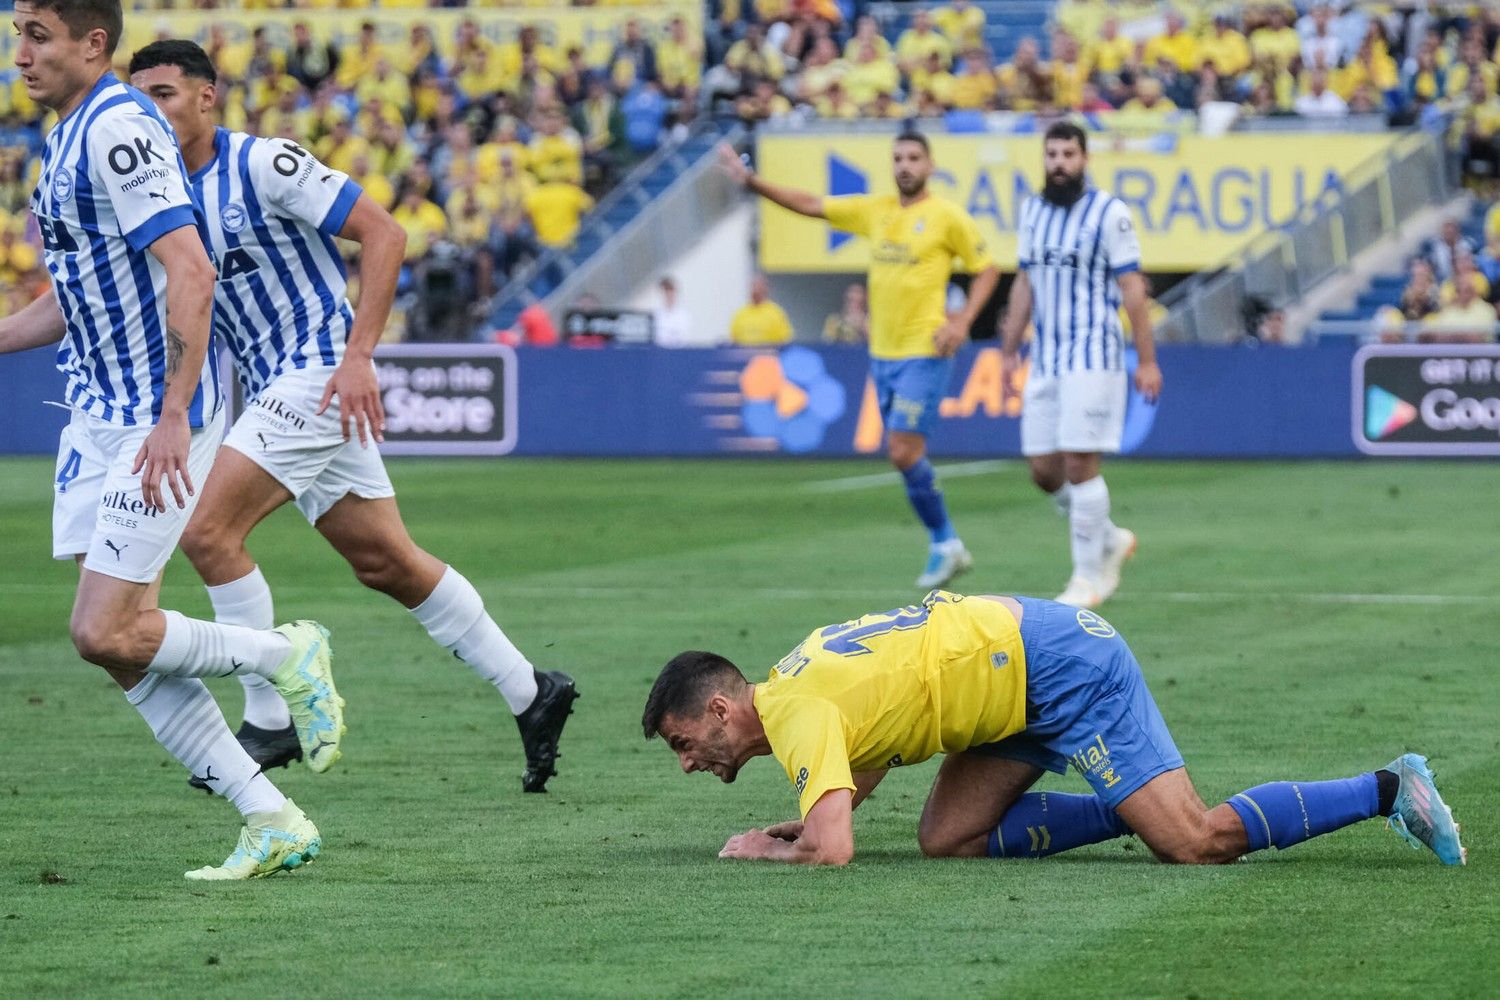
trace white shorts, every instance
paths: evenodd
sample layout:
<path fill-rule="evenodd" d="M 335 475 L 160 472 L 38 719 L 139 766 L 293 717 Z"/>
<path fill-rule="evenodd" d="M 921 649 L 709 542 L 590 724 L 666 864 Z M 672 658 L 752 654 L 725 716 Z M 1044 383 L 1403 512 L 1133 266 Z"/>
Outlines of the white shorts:
<path fill-rule="evenodd" d="M 1116 453 L 1120 450 L 1128 391 L 1127 374 L 1123 371 L 1085 371 L 1062 372 L 1059 376 L 1040 376 L 1033 372 L 1025 386 L 1021 419 L 1022 454 L 1028 457 L 1062 452 L 1085 453 Z"/>
<path fill-rule="evenodd" d="M 196 506 L 223 435 L 224 416 L 221 410 L 206 427 L 193 431 L 187 469 L 195 492 L 180 510 L 166 488 L 167 510 L 148 510 L 141 496 L 141 478 L 131 470 L 142 443 L 154 428 L 150 425 L 122 427 L 76 411 L 61 434 L 54 478 L 53 553 L 55 559 L 72 559 L 83 553 L 86 569 L 130 582 L 147 583 L 155 579 L 172 554 Z"/>
<path fill-rule="evenodd" d="M 325 366 L 290 370 L 276 377 L 235 421 L 224 442 L 256 463 L 291 492 L 298 509 L 314 524 L 348 493 L 370 500 L 394 496 L 394 490 L 374 440 L 362 446 L 356 430 L 348 441 L 344 439 L 339 416 L 340 406 L 337 397 L 322 415 L 315 414 L 334 369 Z"/>

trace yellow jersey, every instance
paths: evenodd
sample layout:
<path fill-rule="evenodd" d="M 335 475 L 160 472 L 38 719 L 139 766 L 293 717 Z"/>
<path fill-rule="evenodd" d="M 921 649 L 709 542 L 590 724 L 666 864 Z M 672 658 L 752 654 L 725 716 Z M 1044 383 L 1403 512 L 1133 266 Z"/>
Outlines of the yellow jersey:
<path fill-rule="evenodd" d="M 870 239 L 869 289 L 870 309 L 870 356 L 890 360 L 936 356 L 932 337 L 945 323 L 947 290 L 956 257 L 971 274 L 982 271 L 993 263 L 974 220 L 954 203 L 930 195 L 904 208 L 896 194 L 825 197 L 822 212 L 833 227 Z"/>
<path fill-rule="evenodd" d="M 918 763 L 938 753 L 955 753 L 1006 738 L 1024 729 L 1027 669 L 1018 622 L 1001 602 L 934 591 L 923 603 L 874 614 L 814 631 L 772 669 L 768 680 L 756 686 L 753 700 L 774 754 L 797 790 L 802 817 L 827 791 L 854 787 L 853 774 Z"/>
<path fill-rule="evenodd" d="M 731 320 L 730 331 L 731 342 L 740 346 L 771 346 L 789 343 L 793 338 L 793 330 L 788 317 L 784 310 L 774 302 L 768 300 L 757 304 L 747 304 L 736 311 Z"/>

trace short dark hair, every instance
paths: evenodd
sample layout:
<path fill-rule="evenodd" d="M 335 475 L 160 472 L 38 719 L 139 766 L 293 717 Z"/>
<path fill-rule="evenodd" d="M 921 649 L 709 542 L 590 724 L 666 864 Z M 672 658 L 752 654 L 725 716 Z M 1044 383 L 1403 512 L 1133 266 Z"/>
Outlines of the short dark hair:
<path fill-rule="evenodd" d="M 121 0 L 30 0 L 37 11 L 52 10 L 65 25 L 73 39 L 81 39 L 94 29 L 103 29 L 106 34 L 106 54 L 113 56 L 124 29 Z"/>
<path fill-rule="evenodd" d="M 893 141 L 893 146 L 895 143 L 910 142 L 920 145 L 929 156 L 931 155 L 931 150 L 929 141 L 924 134 L 914 129 L 906 129 L 899 133 Z"/>
<path fill-rule="evenodd" d="M 217 71 L 205 50 L 194 41 L 182 39 L 169 39 L 152 42 L 133 54 L 127 72 L 132 76 L 139 72 L 162 66 L 176 66 L 186 76 L 205 80 L 212 84 L 217 82 Z"/>
<path fill-rule="evenodd" d="M 659 734 L 662 723 L 667 716 L 701 712 L 709 697 L 716 693 L 728 693 L 747 682 L 742 673 L 731 661 L 714 653 L 702 651 L 684 651 L 668 662 L 656 680 L 647 699 L 642 719 L 645 738 L 650 739 Z"/>
<path fill-rule="evenodd" d="M 1072 140 L 1078 143 L 1082 152 L 1087 153 L 1088 149 L 1087 133 L 1074 122 L 1064 120 L 1053 123 L 1047 130 L 1044 136 L 1044 142 L 1052 140 Z"/>

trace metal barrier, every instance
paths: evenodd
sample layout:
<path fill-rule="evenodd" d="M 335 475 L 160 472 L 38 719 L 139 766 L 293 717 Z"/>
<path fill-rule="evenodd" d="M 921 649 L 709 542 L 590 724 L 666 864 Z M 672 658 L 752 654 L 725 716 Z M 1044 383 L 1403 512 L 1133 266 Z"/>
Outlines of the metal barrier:
<path fill-rule="evenodd" d="M 1488 329 L 1446 324 L 1441 320 L 1410 322 L 1392 322 L 1378 316 L 1370 319 L 1356 320 L 1320 320 L 1309 328 L 1308 339 L 1315 342 L 1404 343 L 1490 343 L 1500 339 L 1500 322 L 1491 325 Z"/>
<path fill-rule="evenodd" d="M 1329 194 L 1305 207 L 1292 222 L 1251 242 L 1239 259 L 1180 283 L 1161 299 L 1169 313 L 1161 325 L 1164 339 L 1213 343 L 1229 343 L 1244 335 L 1254 314 L 1263 306 L 1281 308 L 1348 266 L 1350 258 L 1398 228 L 1423 208 L 1449 199 L 1455 184 L 1440 133 L 1418 132 L 1398 143 L 1394 148 L 1354 170 L 1340 195 Z"/>

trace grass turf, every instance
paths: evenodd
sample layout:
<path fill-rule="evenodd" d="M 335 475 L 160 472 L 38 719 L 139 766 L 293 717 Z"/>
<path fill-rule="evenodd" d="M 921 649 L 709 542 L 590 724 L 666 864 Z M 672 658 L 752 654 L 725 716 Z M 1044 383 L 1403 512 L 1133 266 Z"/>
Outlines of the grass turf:
<path fill-rule="evenodd" d="M 1118 521 L 1139 531 L 1143 545 L 1107 615 L 1133 644 L 1201 793 L 1210 803 L 1265 780 L 1343 776 L 1380 765 L 1409 747 L 1430 754 L 1472 852 L 1467 869 L 1446 869 L 1370 822 L 1291 850 L 1216 869 L 1161 867 L 1134 841 L 1118 841 L 1040 862 L 922 860 L 913 831 L 935 764 L 899 769 L 856 814 L 857 860 L 846 870 L 797 870 L 714 859 L 728 834 L 794 815 L 795 796 L 772 760 L 753 762 L 733 787 L 681 774 L 663 745 L 640 740 L 638 713 L 656 669 L 680 648 L 712 648 L 759 672 L 814 627 L 907 602 L 925 549 L 895 482 L 819 493 L 806 484 L 880 471 L 872 462 L 392 462 L 404 512 L 417 540 L 470 575 L 507 631 L 538 664 L 573 670 L 583 691 L 549 795 L 521 795 L 519 741 L 499 695 L 431 645 L 409 614 L 364 590 L 290 509 L 261 526 L 251 543 L 277 595 L 278 618 L 313 616 L 331 626 L 351 730 L 345 759 L 331 775 L 278 771 L 272 777 L 322 827 L 327 852 L 311 870 L 248 884 L 188 885 L 180 873 L 224 856 L 238 826 L 227 803 L 195 793 L 103 673 L 78 662 L 65 636 L 74 571 L 48 560 L 48 463 L 0 460 L 0 996 L 153 995 L 762 995 L 782 990 L 843 995 L 1050 995 L 1483 994 L 1500 976 L 1495 779 L 1500 690 L 1495 671 L 1500 568 L 1494 560 L 1493 468 L 1480 464 L 1114 464 L 1109 473 Z M 979 564 L 959 590 L 1053 594 L 1066 576 L 1066 530 L 1015 465 L 946 484 L 954 516 Z M 180 557 L 169 570 L 163 605 L 206 616 L 208 602 Z M 239 717 L 238 685 L 213 681 L 233 725 Z M 1085 788 L 1074 775 L 1042 787 Z"/>

